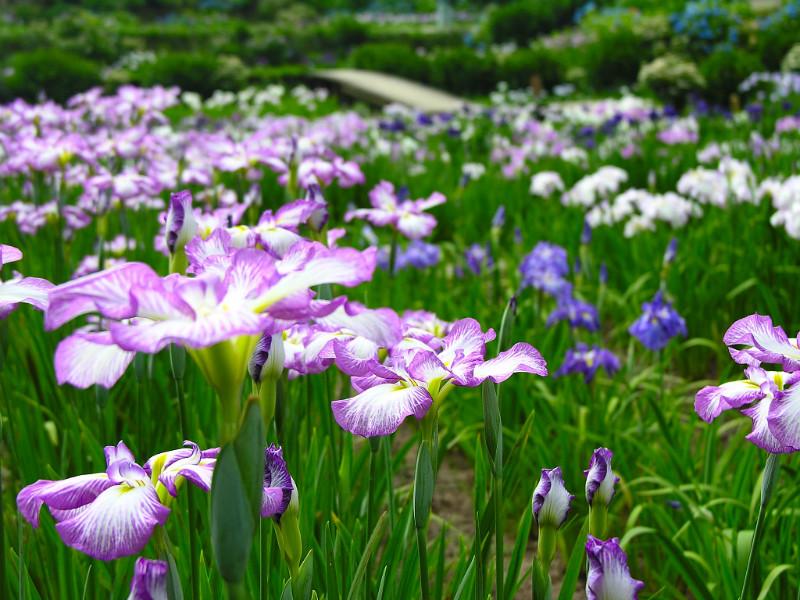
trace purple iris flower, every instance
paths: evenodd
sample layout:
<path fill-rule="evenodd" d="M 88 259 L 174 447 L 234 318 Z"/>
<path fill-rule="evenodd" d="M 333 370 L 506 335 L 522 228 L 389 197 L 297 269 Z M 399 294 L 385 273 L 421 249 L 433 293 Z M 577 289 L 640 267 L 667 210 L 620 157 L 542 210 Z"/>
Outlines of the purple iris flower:
<path fill-rule="evenodd" d="M 500 229 L 504 226 L 506 217 L 506 209 L 504 205 L 500 205 L 496 211 L 492 219 L 491 226 L 494 229 Z"/>
<path fill-rule="evenodd" d="M 465 259 L 467 266 L 475 275 L 479 275 L 482 271 L 484 267 L 489 268 L 493 263 L 490 251 L 488 245 L 484 245 L 476 243 L 473 244 L 465 250 Z"/>
<path fill-rule="evenodd" d="M 519 269 L 522 275 L 522 285 L 536 288 L 557 297 L 571 292 L 571 285 L 565 278 L 569 273 L 569 265 L 566 250 L 559 246 L 545 242 L 539 242 L 529 254 L 524 257 Z"/>
<path fill-rule="evenodd" d="M 389 226 L 396 230 L 409 239 L 419 239 L 430 235 L 437 223 L 436 218 L 424 211 L 444 203 L 446 199 L 440 192 L 433 192 L 427 199 L 411 200 L 402 199 L 401 191 L 396 192 L 393 184 L 387 181 L 382 181 L 370 191 L 369 195 L 372 208 L 351 210 L 345 214 L 345 221 L 349 222 L 354 219 L 363 219 L 378 227 Z"/>
<path fill-rule="evenodd" d="M 611 376 L 619 370 L 620 366 L 619 359 L 610 351 L 597 345 L 590 347 L 580 341 L 573 349 L 568 349 L 565 356 L 564 361 L 556 373 L 556 377 L 571 374 L 583 374 L 586 382 L 591 382 L 601 367 Z"/>
<path fill-rule="evenodd" d="M 677 248 L 678 242 L 677 238 L 672 238 L 669 243 L 665 251 L 663 259 L 663 264 L 668 265 L 672 263 L 675 259 L 677 252 Z"/>
<path fill-rule="evenodd" d="M 572 328 L 582 327 L 591 332 L 599 330 L 599 318 L 597 310 L 593 304 L 576 299 L 570 295 L 558 297 L 558 302 L 556 307 L 548 316 L 546 324 L 549 327 L 562 320 L 566 320 Z"/>
<path fill-rule="evenodd" d="M 413 414 L 418 420 L 423 418 L 434 403 L 440 403 L 454 386 L 475 387 L 488 379 L 498 384 L 519 371 L 545 376 L 547 372 L 546 363 L 538 351 L 527 343 L 518 343 L 494 358 L 485 361 L 486 343 L 496 338 L 492 329 L 484 333 L 475 319 L 464 319 L 454 323 L 445 337 L 433 347 L 417 339 L 397 345 L 385 363 L 369 362 L 369 375 L 351 378 L 352 385 L 358 394 L 354 397 L 332 402 L 332 409 L 337 423 L 345 430 L 364 437 L 384 436 L 395 432 L 404 420 Z"/>
<path fill-rule="evenodd" d="M 601 285 L 606 285 L 608 280 L 608 270 L 607 266 L 605 262 L 600 264 L 599 273 L 599 280 Z"/>
<path fill-rule="evenodd" d="M 439 263 L 441 256 L 441 251 L 439 246 L 420 240 L 412 240 L 398 258 L 398 271 L 400 268 L 400 262 L 404 266 L 408 265 L 414 268 L 422 270 L 432 267 Z"/>
<path fill-rule="evenodd" d="M 6 281 L 0 281 L 0 319 L 4 318 L 14 310 L 19 303 L 27 303 L 40 310 L 46 310 L 48 305 L 48 291 L 54 287 L 52 283 L 44 279 L 33 277 L 17 277 Z M 22 252 L 14 246 L 0 244 L 0 269 L 5 264 L 22 260 Z"/>
<path fill-rule="evenodd" d="M 127 600 L 167 600 L 168 596 L 167 586 L 168 566 L 166 562 L 158 560 L 151 560 L 140 556 L 135 563 L 133 578 L 131 582 L 130 594 Z"/>
<path fill-rule="evenodd" d="M 551 469 L 542 469 L 540 479 L 534 491 L 532 502 L 532 510 L 535 518 L 540 527 L 550 527 L 557 529 L 565 522 L 574 496 L 566 489 L 560 467 Z"/>
<path fill-rule="evenodd" d="M 644 583 L 631 577 L 627 561 L 627 556 L 620 546 L 618 537 L 603 541 L 589 534 L 586 546 L 589 568 L 587 576 L 586 589 L 587 600 L 637 600 L 639 591 L 644 587 Z"/>
<path fill-rule="evenodd" d="M 591 242 L 592 236 L 592 228 L 588 221 L 589 220 L 584 220 L 581 234 L 580 243 L 583 245 L 587 245 Z"/>
<path fill-rule="evenodd" d="M 651 302 L 647 302 L 642 305 L 642 314 L 629 328 L 629 333 L 636 338 L 647 348 L 654 351 L 658 351 L 665 347 L 672 338 L 678 335 L 687 336 L 685 321 L 672 306 L 670 302 L 665 300 L 660 289 Z"/>
<path fill-rule="evenodd" d="M 584 471 L 586 482 L 585 489 L 587 502 L 591 507 L 595 499 L 608 507 L 615 493 L 615 486 L 619 479 L 613 472 L 611 466 L 611 462 L 613 455 L 612 451 L 606 448 L 598 448 L 593 452 L 588 469 Z"/>
<path fill-rule="evenodd" d="M 169 208 L 166 218 L 166 244 L 170 254 L 174 254 L 185 246 L 194 236 L 197 229 L 197 225 L 192 210 L 192 197 L 191 192 L 184 190 L 171 195 L 170 199 Z"/>
<path fill-rule="evenodd" d="M 152 457 L 143 467 L 137 464 L 131 452 L 122 441 L 115 446 L 107 446 L 104 450 L 107 468 L 105 472 L 78 476 L 59 481 L 40 480 L 23 488 L 17 496 L 17 505 L 23 517 L 35 527 L 39 527 L 39 513 L 43 505 L 47 506 L 56 522 L 56 530 L 65 544 L 100 560 L 110 560 L 139 553 L 144 548 L 156 527 L 165 523 L 171 509 L 162 502 L 159 490 L 164 488 L 172 495 L 176 490 L 180 480 L 186 479 L 208 492 L 218 450 L 200 451 L 194 443 L 191 448 L 173 451 Z M 160 469 L 155 473 L 150 469 Z"/>

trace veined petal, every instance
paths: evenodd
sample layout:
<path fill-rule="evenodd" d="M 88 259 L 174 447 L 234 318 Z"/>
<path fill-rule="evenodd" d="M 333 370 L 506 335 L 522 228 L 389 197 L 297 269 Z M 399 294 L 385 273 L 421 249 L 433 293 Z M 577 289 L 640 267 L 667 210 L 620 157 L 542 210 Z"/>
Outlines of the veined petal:
<path fill-rule="evenodd" d="M 79 330 L 60 342 L 55 352 L 54 362 L 58 385 L 68 383 L 79 388 L 87 388 L 95 384 L 109 389 L 118 381 L 135 357 L 135 352 L 130 352 L 122 349 L 113 342 L 110 332 L 81 332 Z"/>
<path fill-rule="evenodd" d="M 779 392 L 766 409 L 768 429 L 781 446 L 796 450 L 800 449 L 800 385 L 795 384 L 784 392 Z M 763 414 L 756 416 L 748 414 L 754 421 L 754 434 L 756 429 L 756 420 L 763 420 Z"/>
<path fill-rule="evenodd" d="M 753 314 L 737 321 L 732 324 L 723 337 L 724 343 L 729 346 L 729 350 L 732 357 L 737 363 L 758 366 L 759 362 L 785 363 L 787 358 L 792 364 L 800 361 L 800 350 L 790 342 L 787 335 L 781 327 L 773 325 L 771 317 L 757 314 Z M 732 346 L 746 346 L 742 349 L 738 349 Z"/>
<path fill-rule="evenodd" d="M 107 470 L 111 467 L 111 465 L 119 461 L 123 461 L 135 463 L 135 459 L 133 454 L 124 442 L 120 441 L 114 446 L 110 445 L 104 447 L 104 455 L 106 460 Z"/>
<path fill-rule="evenodd" d="M 479 383 L 487 378 L 497 383 L 504 381 L 515 373 L 524 372 L 543 376 L 547 376 L 547 367 L 545 361 L 539 352 L 529 344 L 521 342 L 515 344 L 509 349 L 502 352 L 496 357 L 477 365 L 474 369 L 473 376 Z"/>
<path fill-rule="evenodd" d="M 744 415 L 749 417 L 752 422 L 752 430 L 745 438 L 752 443 L 768 452 L 775 453 L 789 453 L 795 451 L 795 449 L 784 444 L 772 433 L 769 422 L 769 417 L 772 403 L 775 401 L 771 396 L 768 396 L 753 406 L 741 411 Z"/>
<path fill-rule="evenodd" d="M 397 225 L 398 231 L 411 240 L 416 240 L 430 235 L 437 224 L 435 217 L 426 213 L 418 213 L 402 212 L 398 220 Z"/>
<path fill-rule="evenodd" d="M 168 517 L 170 510 L 160 503 L 155 488 L 151 485 L 128 486 L 124 483 L 106 489 L 83 511 L 71 518 L 57 523 L 56 528 L 65 544 L 99 560 L 110 560 L 139 553 L 144 548 L 157 525 L 163 525 Z"/>
<path fill-rule="evenodd" d="M 366 390 L 352 398 L 332 402 L 332 409 L 337 423 L 345 430 L 364 437 L 384 436 L 395 432 L 407 417 L 413 415 L 419 420 L 423 418 L 432 404 L 432 398 L 426 388 L 401 384 L 381 384 Z"/>
<path fill-rule="evenodd" d="M 408 365 L 408 373 L 415 379 L 428 384 L 438 380 L 439 382 L 453 378 L 453 373 L 446 367 L 435 353 L 429 350 L 423 350 L 413 354 L 413 358 Z"/>
<path fill-rule="evenodd" d="M 21 251 L 16 247 L 4 244 L 0 244 L 0 266 L 21 260 L 23 255 Z"/>
<path fill-rule="evenodd" d="M 759 386 L 749 380 L 741 380 L 743 381 L 727 382 L 719 386 L 706 386 L 697 393 L 694 408 L 699 417 L 709 423 L 719 416 L 723 411 L 743 406 L 751 402 L 762 399 L 764 395 Z"/>
<path fill-rule="evenodd" d="M 17 496 L 17 506 L 23 517 L 35 527 L 39 527 L 39 515 L 42 505 L 47 505 L 50 509 L 71 510 L 79 508 L 90 503 L 106 489 L 114 485 L 105 473 L 96 473 L 77 476 L 58 481 L 46 480 L 39 480 L 23 488 Z"/>
<path fill-rule="evenodd" d="M 0 310 L 5 307 L 20 303 L 26 303 L 31 305 L 40 310 L 47 310 L 48 306 L 48 292 L 55 287 L 52 283 L 44 279 L 33 277 L 26 277 L 20 279 L 0 282 Z"/>
<path fill-rule="evenodd" d="M 586 550 L 589 563 L 586 586 L 587 600 L 637 600 L 639 591 L 644 587 L 643 582 L 631 578 L 627 562 L 627 556 L 620 546 L 618 538 L 603 541 L 589 535 L 586 545 Z"/>
<path fill-rule="evenodd" d="M 370 279 L 374 271 L 376 262 L 376 250 L 371 248 L 361 252 L 351 248 L 334 248 L 311 258 L 299 270 L 288 273 L 265 293 L 261 296 L 256 304 L 260 307 L 266 308 L 282 299 L 317 285 L 328 284 L 339 284 L 347 286 L 354 286 Z"/>
<path fill-rule="evenodd" d="M 146 264 L 133 262 L 129 262 L 98 273 L 92 274 L 55 287 L 49 292 L 49 303 L 45 316 L 45 327 L 49 330 L 57 328 L 74 318 L 80 315 L 95 311 L 112 319 L 123 319 L 135 316 L 136 306 L 130 296 L 130 290 L 134 287 L 160 281 L 160 277 Z"/>
<path fill-rule="evenodd" d="M 333 353 L 335 357 L 335 362 L 339 369 L 346 374 L 352 376 L 362 376 L 370 373 L 370 364 L 377 361 L 378 353 L 378 346 L 372 341 L 362 337 L 352 337 L 348 339 L 335 339 L 332 345 Z"/>
<path fill-rule="evenodd" d="M 571 503 L 574 498 L 565 487 L 560 467 L 550 469 L 542 469 L 540 479 L 534 491 L 532 502 L 532 511 L 535 518 L 540 527 L 545 526 L 559 528 L 566 519 Z"/>

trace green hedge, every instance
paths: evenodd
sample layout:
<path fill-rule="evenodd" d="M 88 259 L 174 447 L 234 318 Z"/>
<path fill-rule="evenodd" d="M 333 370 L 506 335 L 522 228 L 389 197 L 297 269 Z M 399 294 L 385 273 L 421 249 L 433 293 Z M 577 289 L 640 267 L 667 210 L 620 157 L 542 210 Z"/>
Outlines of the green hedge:
<path fill-rule="evenodd" d="M 728 106 L 732 95 L 736 93 L 739 85 L 747 76 L 754 72 L 763 70 L 763 64 L 757 55 L 740 50 L 718 50 L 707 57 L 700 65 L 700 70 L 706 82 L 707 87 L 705 95 L 709 101 L 722 106 Z"/>
<path fill-rule="evenodd" d="M 430 78 L 429 62 L 406 45 L 391 43 L 368 43 L 357 48 L 350 54 L 350 62 L 352 66 L 357 68 L 384 72 L 422 82 L 428 82 Z"/>
<path fill-rule="evenodd" d="M 51 99 L 62 103 L 73 95 L 101 84 L 100 66 L 96 63 L 66 52 L 46 49 L 27 52 L 21 52 L 13 55 L 5 62 L 3 74 L 0 78 L 0 99 L 7 101 L 20 97 L 33 102 L 43 92 Z"/>

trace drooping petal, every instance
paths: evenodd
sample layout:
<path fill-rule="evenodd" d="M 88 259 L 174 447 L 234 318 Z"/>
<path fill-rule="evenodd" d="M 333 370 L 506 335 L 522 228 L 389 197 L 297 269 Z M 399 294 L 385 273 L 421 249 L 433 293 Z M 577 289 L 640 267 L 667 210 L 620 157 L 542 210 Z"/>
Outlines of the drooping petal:
<path fill-rule="evenodd" d="M 773 325 L 771 317 L 758 314 L 754 314 L 738 320 L 731 325 L 723 337 L 724 343 L 729 346 L 729 350 L 732 357 L 737 363 L 757 366 L 762 362 L 782 364 L 786 370 L 798 370 L 800 366 L 800 350 L 790 342 L 787 335 L 781 327 Z M 735 348 L 740 345 L 744 348 Z"/>
<path fill-rule="evenodd" d="M 125 484 L 118 484 L 105 490 L 83 511 L 71 518 L 57 523 L 56 528 L 65 544 L 94 558 L 102 560 L 110 560 L 139 553 L 146 545 L 156 526 L 164 524 L 171 510 L 161 504 L 153 485 L 130 486 Z"/>
<path fill-rule="evenodd" d="M 764 397 L 760 387 L 749 380 L 726 382 L 719 386 L 706 386 L 697 393 L 694 406 L 697 414 L 705 421 L 710 423 L 724 411 L 734 408 L 738 408 Z"/>
<path fill-rule="evenodd" d="M 17 303 L 26 303 L 31 305 L 40 310 L 47 310 L 48 306 L 48 295 L 50 290 L 54 288 L 54 284 L 44 279 L 33 277 L 24 277 L 24 278 L 2 282 L 0 282 L 0 316 L 3 316 L 12 310 Z"/>
<path fill-rule="evenodd" d="M 135 287 L 145 287 L 160 281 L 160 277 L 147 264 L 130 262 L 53 287 L 49 294 L 49 303 L 45 315 L 45 327 L 49 330 L 57 328 L 76 317 L 91 312 L 96 311 L 111 319 L 126 319 L 136 315 L 136 306 L 130 295 L 131 289 Z"/>
<path fill-rule="evenodd" d="M 502 352 L 496 357 L 477 365 L 473 372 L 474 378 L 479 382 L 488 378 L 497 383 L 501 383 L 515 373 L 524 372 L 543 376 L 547 376 L 547 367 L 545 361 L 539 352 L 529 344 L 520 342 L 515 344 L 509 349 Z"/>
<path fill-rule="evenodd" d="M 0 244 L 0 266 L 21 260 L 23 255 L 21 251 L 16 247 L 4 244 Z"/>
<path fill-rule="evenodd" d="M 136 561 L 128 600 L 168 600 L 167 586 L 168 564 L 164 561 L 148 559 L 140 556 Z"/>
<path fill-rule="evenodd" d="M 89 504 L 106 489 L 114 485 L 105 473 L 96 473 L 77 476 L 60 481 L 40 480 L 23 488 L 17 496 L 17 506 L 23 517 L 35 527 L 39 527 L 39 514 L 42 506 L 47 505 L 49 509 L 66 510 L 73 510 Z"/>
<path fill-rule="evenodd" d="M 352 337 L 348 339 L 335 339 L 332 344 L 333 353 L 335 356 L 335 362 L 339 369 L 346 374 L 352 376 L 362 376 L 370 373 L 370 365 L 377 360 L 379 347 L 371 340 L 361 337 Z"/>
<path fill-rule="evenodd" d="M 402 212 L 397 223 L 397 228 L 403 235 L 412 240 L 420 239 L 431 234 L 437 224 L 435 217 L 426 213 L 420 213 L 418 214 L 406 212 Z"/>
<path fill-rule="evenodd" d="M 401 384 L 381 384 L 370 388 L 351 398 L 332 402 L 332 409 L 337 423 L 345 430 L 364 437 L 384 436 L 395 432 L 406 418 L 412 415 L 421 420 L 432 404 L 431 394 L 423 387 Z"/>
<path fill-rule="evenodd" d="M 61 341 L 55 352 L 54 363 L 58 384 L 68 383 L 79 388 L 87 388 L 95 384 L 109 389 L 118 381 L 135 357 L 135 352 L 130 352 L 122 349 L 113 342 L 110 332 L 84 332 L 78 331 Z"/>

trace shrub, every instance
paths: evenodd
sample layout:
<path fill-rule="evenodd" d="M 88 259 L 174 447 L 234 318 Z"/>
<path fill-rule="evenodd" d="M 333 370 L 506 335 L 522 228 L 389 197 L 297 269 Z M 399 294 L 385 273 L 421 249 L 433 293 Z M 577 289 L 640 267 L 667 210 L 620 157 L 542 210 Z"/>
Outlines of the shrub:
<path fill-rule="evenodd" d="M 497 81 L 497 74 L 496 63 L 491 57 L 478 54 L 474 51 L 464 48 L 443 49 L 432 56 L 430 67 L 432 83 L 449 92 L 460 94 L 487 94 L 495 88 Z"/>
<path fill-rule="evenodd" d="M 307 67 L 300 65 L 286 65 L 282 66 L 260 66 L 251 68 L 248 72 L 247 77 L 247 84 L 262 87 L 272 84 L 277 84 L 294 85 L 307 82 L 309 70 Z"/>
<path fill-rule="evenodd" d="M 0 94 L 6 101 L 19 97 L 32 101 L 43 93 L 49 98 L 59 102 L 64 102 L 72 96 L 87 89 L 101 84 L 100 66 L 93 62 L 63 51 L 48 49 L 41 49 L 28 52 L 22 52 L 12 55 L 6 63 L 3 75 L 0 79 Z"/>
<path fill-rule="evenodd" d="M 697 66 L 693 61 L 674 54 L 668 54 L 640 67 L 638 82 L 641 86 L 650 90 L 660 97 L 674 104 L 681 105 L 686 96 L 692 92 L 696 92 L 705 87 L 705 81 Z"/>
<path fill-rule="evenodd" d="M 541 1 L 523 0 L 497 7 L 489 14 L 488 27 L 490 39 L 496 43 L 514 42 L 520 45 L 527 45 L 531 40 L 539 35 L 547 33 L 566 25 L 571 21 L 575 3 L 570 0 L 553 0 Z"/>
<path fill-rule="evenodd" d="M 741 50 L 726 49 L 717 51 L 713 53 L 701 63 L 700 70 L 707 84 L 706 96 L 710 101 L 720 105 L 727 106 L 732 94 L 736 93 L 739 84 L 752 73 L 763 70 L 763 65 L 758 56 Z"/>
<path fill-rule="evenodd" d="M 649 51 L 646 43 L 629 28 L 620 28 L 615 30 L 606 31 L 599 35 L 594 42 L 587 44 L 583 49 L 586 75 L 589 82 L 593 87 L 598 89 L 615 87 L 631 83 L 635 81 L 641 65 L 649 59 Z"/>
<path fill-rule="evenodd" d="M 247 74 L 241 62 L 235 57 L 218 56 L 213 54 L 176 52 L 158 56 L 154 62 L 144 63 L 131 74 L 131 81 L 144 86 L 162 85 L 169 86 L 177 86 L 186 91 L 192 91 L 207 97 L 217 89 L 234 90 L 242 86 Z"/>
<path fill-rule="evenodd" d="M 673 30 L 676 34 L 683 37 L 689 51 L 696 55 L 706 55 L 721 44 L 729 46 L 737 44 L 740 36 L 741 19 L 738 15 L 717 0 L 699 0 L 686 4 L 682 11 L 675 13 L 670 17 Z"/>
<path fill-rule="evenodd" d="M 795 0 L 786 4 L 781 8 L 759 22 L 759 27 L 757 47 L 757 51 L 767 69 L 771 71 L 778 70 L 785 56 L 795 44 L 800 43 L 800 29 L 797 25 L 800 14 L 800 0 Z"/>
<path fill-rule="evenodd" d="M 429 78 L 429 68 L 427 60 L 420 56 L 411 48 L 405 45 L 388 43 L 370 43 L 359 47 L 352 52 L 350 56 L 351 65 L 357 68 L 382 72 L 418 81 L 428 82 Z"/>
<path fill-rule="evenodd" d="M 511 88 L 522 88 L 531 85 L 532 77 L 538 76 L 544 88 L 550 89 L 563 81 L 562 64 L 557 60 L 555 52 L 543 47 L 539 47 L 532 49 L 518 50 L 505 57 L 500 66 L 501 79 L 507 83 Z"/>
<path fill-rule="evenodd" d="M 785 72 L 800 72 L 800 44 L 795 44 L 789 51 L 784 58 L 781 64 L 781 70 Z"/>

